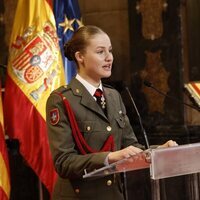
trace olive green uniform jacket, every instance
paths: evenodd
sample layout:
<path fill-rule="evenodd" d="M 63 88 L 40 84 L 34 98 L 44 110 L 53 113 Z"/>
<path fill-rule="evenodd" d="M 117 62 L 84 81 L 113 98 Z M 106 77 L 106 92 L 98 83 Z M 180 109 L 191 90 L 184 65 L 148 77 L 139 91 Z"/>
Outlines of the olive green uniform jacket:
<path fill-rule="evenodd" d="M 119 150 L 130 145 L 136 146 L 140 148 L 142 147 L 138 142 L 135 136 L 126 114 L 126 111 L 120 95 L 116 90 L 110 87 L 106 86 L 103 87 L 106 101 L 107 111 L 107 117 L 91 95 L 81 83 L 77 79 L 73 79 L 69 85 L 61 87 L 51 94 L 47 102 L 47 124 L 50 146 L 52 152 L 55 168 L 59 176 L 54 190 L 53 199 L 58 200 L 76 200 L 80 199 L 89 200 L 113 200 L 123 200 L 122 186 L 118 175 L 112 175 L 99 178 L 83 179 L 84 171 L 90 172 L 94 170 L 105 166 L 105 160 L 109 152 L 90 153 L 85 155 L 81 155 L 74 141 L 72 133 L 66 111 L 63 101 L 60 96 L 55 93 L 56 92 L 62 93 L 63 96 L 66 97 L 70 104 L 73 111 L 80 130 L 89 146 L 96 150 L 100 150 L 108 136 L 111 134 L 114 136 L 114 140 L 115 150 Z M 52 123 L 52 116 L 50 113 L 56 109 L 57 111 L 57 119 L 56 123 Z"/>

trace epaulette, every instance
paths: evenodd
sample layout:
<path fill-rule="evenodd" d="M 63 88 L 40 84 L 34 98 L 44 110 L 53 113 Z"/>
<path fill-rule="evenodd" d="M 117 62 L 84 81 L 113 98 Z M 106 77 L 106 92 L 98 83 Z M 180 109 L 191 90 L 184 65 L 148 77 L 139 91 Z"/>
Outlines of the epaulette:
<path fill-rule="evenodd" d="M 67 86 L 69 85 L 65 85 L 63 86 L 62 86 L 53 91 L 52 94 L 57 93 L 61 93 L 62 94 L 70 89 L 71 88 Z"/>

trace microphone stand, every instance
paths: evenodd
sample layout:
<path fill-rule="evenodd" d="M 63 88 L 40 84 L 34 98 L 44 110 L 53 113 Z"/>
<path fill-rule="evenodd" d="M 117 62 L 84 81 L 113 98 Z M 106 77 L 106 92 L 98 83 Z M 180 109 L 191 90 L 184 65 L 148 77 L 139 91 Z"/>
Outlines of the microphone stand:
<path fill-rule="evenodd" d="M 126 85 L 125 88 L 130 98 L 136 112 L 138 117 L 140 126 L 144 137 L 145 142 L 145 146 L 148 150 L 150 147 L 149 143 L 146 132 L 143 126 L 142 120 L 136 105 L 130 92 L 128 87 Z"/>
<path fill-rule="evenodd" d="M 150 148 L 149 143 L 146 132 L 143 126 L 141 118 L 139 112 L 133 99 L 128 87 L 126 86 L 123 87 L 126 89 L 126 90 L 130 98 L 136 112 L 139 119 L 139 123 L 145 140 L 145 146 L 148 150 Z M 127 179 L 126 172 L 123 172 L 124 186 L 124 190 L 125 190 L 124 192 L 125 200 L 128 200 L 127 184 Z"/>
<path fill-rule="evenodd" d="M 172 96 L 170 96 L 161 91 L 154 87 L 152 83 L 146 80 L 143 81 L 145 82 L 143 82 L 145 86 L 146 86 L 153 89 L 154 90 L 163 96 L 174 100 L 177 102 L 187 106 L 191 108 L 196 110 L 196 111 L 200 112 L 200 108 L 197 107 L 190 104 L 184 102 Z"/>

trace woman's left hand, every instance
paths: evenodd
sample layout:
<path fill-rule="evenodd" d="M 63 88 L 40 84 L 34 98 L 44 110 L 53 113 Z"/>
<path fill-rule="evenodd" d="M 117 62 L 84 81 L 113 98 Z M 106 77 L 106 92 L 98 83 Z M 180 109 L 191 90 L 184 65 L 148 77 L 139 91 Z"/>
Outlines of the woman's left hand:
<path fill-rule="evenodd" d="M 169 147 L 178 146 L 178 145 L 175 141 L 171 140 L 168 140 L 167 142 L 157 147 L 160 148 Z"/>

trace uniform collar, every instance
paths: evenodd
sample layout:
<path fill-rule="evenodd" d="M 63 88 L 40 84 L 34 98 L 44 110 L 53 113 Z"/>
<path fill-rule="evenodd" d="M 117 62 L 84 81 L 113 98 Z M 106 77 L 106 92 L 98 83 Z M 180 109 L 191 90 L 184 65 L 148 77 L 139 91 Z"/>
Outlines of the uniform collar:
<path fill-rule="evenodd" d="M 93 96 L 97 88 L 95 87 L 84 79 L 78 74 L 76 75 L 76 79 L 84 85 L 84 86 L 92 96 Z M 98 88 L 102 90 L 103 92 L 103 88 L 102 83 L 101 81 L 100 84 Z"/>

